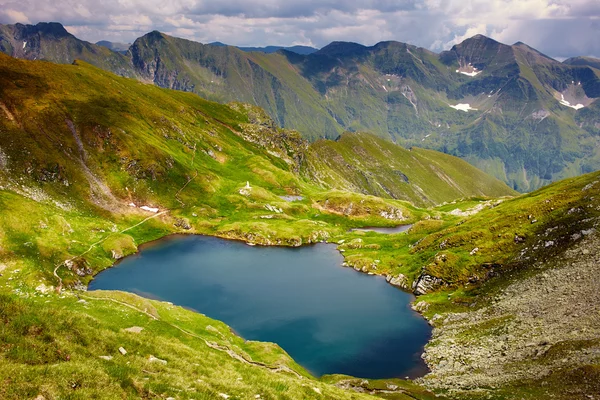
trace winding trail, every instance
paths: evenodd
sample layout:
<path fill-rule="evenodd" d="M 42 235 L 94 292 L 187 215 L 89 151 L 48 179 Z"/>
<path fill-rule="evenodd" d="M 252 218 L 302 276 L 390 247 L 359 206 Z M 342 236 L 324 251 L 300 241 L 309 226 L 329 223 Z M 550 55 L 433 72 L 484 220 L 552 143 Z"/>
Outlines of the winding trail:
<path fill-rule="evenodd" d="M 175 198 L 181 205 L 183 208 L 185 205 L 185 204 L 178 195 L 185 189 L 188 184 L 198 176 L 198 171 L 196 170 L 194 175 L 188 179 L 188 181 L 178 190 L 174 196 Z"/>
<path fill-rule="evenodd" d="M 165 324 L 193 338 L 201 340 L 209 347 L 218 351 L 224 352 L 234 359 L 243 363 L 268 369 L 273 372 L 285 372 L 293 375 L 302 380 L 304 377 L 296 371 L 284 365 L 275 366 L 260 362 L 250 360 L 226 346 L 218 344 L 219 343 L 209 341 L 201 336 L 178 326 L 172 323 L 165 321 L 154 315 L 131 304 L 111 298 L 105 297 L 95 297 L 83 295 L 79 295 L 79 297 L 89 300 L 103 300 L 112 302 L 127 307 L 143 314 L 156 321 L 160 321 Z"/>
<path fill-rule="evenodd" d="M 58 274 L 58 269 L 62 266 L 67 264 L 67 263 L 88 253 L 98 245 L 102 243 L 112 236 L 126 232 L 137 227 L 141 225 L 149 220 L 165 214 L 169 212 L 169 209 L 150 216 L 132 226 L 129 227 L 118 232 L 114 232 L 106 236 L 102 239 L 92 244 L 87 250 L 80 254 L 72 257 L 60 263 L 55 267 L 53 271 L 53 275 L 57 278 L 58 284 L 56 289 L 59 294 L 62 289 L 62 279 Z"/>

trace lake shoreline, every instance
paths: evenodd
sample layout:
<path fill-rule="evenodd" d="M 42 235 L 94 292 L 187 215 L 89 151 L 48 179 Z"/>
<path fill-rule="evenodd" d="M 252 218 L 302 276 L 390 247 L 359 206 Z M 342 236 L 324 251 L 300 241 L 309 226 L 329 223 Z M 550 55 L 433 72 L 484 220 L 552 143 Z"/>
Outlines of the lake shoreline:
<path fill-rule="evenodd" d="M 102 271 L 106 271 L 114 267 L 120 265 L 123 260 L 139 255 L 142 251 L 154 248 L 163 244 L 167 244 L 180 238 L 195 237 L 202 237 L 212 239 L 220 239 L 228 241 L 242 243 L 247 245 L 250 242 L 245 238 L 239 238 L 223 237 L 220 235 L 214 235 L 191 232 L 176 232 L 141 244 L 137 247 L 136 252 L 119 259 L 109 267 Z M 415 367 L 415 371 L 411 371 L 410 375 L 410 379 L 420 378 L 431 372 L 428 365 L 422 362 L 422 364 Z M 390 284 L 396 289 L 400 289 L 404 294 L 411 297 L 406 306 L 406 307 L 425 322 L 428 322 L 418 311 L 411 307 L 415 300 L 415 298 L 413 294 L 398 287 Z M 286 248 L 303 248 L 316 245 L 318 243 L 308 243 L 297 246 L 286 244 L 277 245 L 256 243 L 265 248 L 269 247 Z M 425 344 L 412 357 L 422 360 L 421 356 L 425 351 L 424 347 L 431 339 L 431 331 L 427 336 Z M 337 249 L 337 245 L 331 241 L 321 241 L 333 250 L 332 246 L 336 246 L 336 254 L 343 258 L 344 254 Z M 184 305 L 179 305 L 204 315 L 207 315 L 195 308 Z M 233 328 L 229 327 L 235 335 L 247 339 Z M 349 269 L 340 262 L 337 266 L 345 269 Z M 387 276 L 380 274 L 370 274 L 376 276 L 380 276 L 385 279 Z M 396 377 L 404 379 L 407 376 L 403 374 Z M 370 275 L 360 271 L 355 272 L 361 272 L 360 276 Z M 94 277 L 95 280 L 98 273 Z M 171 302 L 177 305 L 177 303 Z"/>

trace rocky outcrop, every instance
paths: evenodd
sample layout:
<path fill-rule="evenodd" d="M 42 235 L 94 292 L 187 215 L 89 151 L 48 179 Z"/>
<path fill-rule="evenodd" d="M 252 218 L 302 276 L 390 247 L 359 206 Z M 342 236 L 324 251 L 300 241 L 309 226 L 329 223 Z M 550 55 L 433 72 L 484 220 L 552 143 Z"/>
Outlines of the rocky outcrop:
<path fill-rule="evenodd" d="M 82 258 L 76 258 L 78 259 L 64 261 L 64 264 L 67 268 L 80 277 L 84 277 L 92 274 L 93 270 L 89 266 L 86 260 Z"/>
<path fill-rule="evenodd" d="M 284 246 L 297 247 L 308 244 L 325 242 L 330 236 L 329 232 L 322 230 L 317 230 L 313 231 L 306 237 L 299 236 L 291 237 L 271 237 L 259 232 L 246 232 L 235 230 L 225 231 L 217 232 L 215 236 L 224 238 L 226 239 L 239 240 L 243 241 L 250 245 L 275 246 Z"/>
<path fill-rule="evenodd" d="M 423 295 L 430 292 L 435 290 L 443 286 L 444 282 L 441 278 L 436 277 L 423 272 L 413 283 L 412 287 L 414 295 Z"/>
<path fill-rule="evenodd" d="M 561 390 L 573 390 L 577 395 L 566 395 L 560 398 L 593 398 L 598 392 L 600 385 L 595 378 L 572 383 L 566 377 L 573 371 L 580 371 L 597 364 L 600 354 L 600 282 L 597 278 L 600 274 L 600 235 L 594 234 L 578 236 L 576 246 L 549 260 L 532 263 L 526 276 L 517 275 L 510 284 L 491 299 L 472 304 L 469 311 L 455 313 L 435 314 L 429 321 L 434 326 L 433 337 L 422 356 L 432 371 L 420 381 L 432 390 L 451 390 L 458 399 L 464 391 L 478 391 L 488 398 L 494 397 L 494 388 L 508 385 L 512 382 L 527 381 L 541 390 L 535 398 L 555 398 L 556 388 L 546 382 L 556 371 L 560 371 Z M 542 391 L 548 386 L 548 394 Z"/>
<path fill-rule="evenodd" d="M 190 230 L 191 228 L 191 226 L 189 222 L 186 218 L 176 218 L 174 225 L 175 226 L 179 228 L 181 228 L 185 230 Z"/>
<path fill-rule="evenodd" d="M 235 110 L 247 114 L 250 123 L 241 125 L 242 130 L 236 133 L 242 137 L 246 141 L 256 144 L 265 149 L 271 154 L 283 160 L 292 167 L 294 172 L 298 172 L 308 149 L 308 141 L 302 138 L 299 132 L 291 130 L 278 128 L 274 120 L 261 108 L 237 102 L 228 105 Z"/>
<path fill-rule="evenodd" d="M 124 257 L 122 250 L 118 249 L 112 249 L 111 251 L 111 255 L 113 259 L 118 260 Z"/>
<path fill-rule="evenodd" d="M 407 290 L 409 286 L 407 277 L 403 274 L 399 273 L 397 276 L 389 275 L 386 276 L 386 281 L 392 285 L 398 287 L 402 289 Z"/>

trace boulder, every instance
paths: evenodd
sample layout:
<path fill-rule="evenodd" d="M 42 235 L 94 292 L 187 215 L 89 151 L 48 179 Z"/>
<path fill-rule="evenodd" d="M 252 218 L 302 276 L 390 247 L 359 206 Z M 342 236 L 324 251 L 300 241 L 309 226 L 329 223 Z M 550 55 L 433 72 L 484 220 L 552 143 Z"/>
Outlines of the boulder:
<path fill-rule="evenodd" d="M 425 273 L 422 273 L 418 278 L 418 279 L 413 282 L 412 288 L 415 295 L 422 295 L 434 290 L 438 288 L 444 284 L 443 280 L 437 277 L 435 277 Z"/>
<path fill-rule="evenodd" d="M 396 277 L 389 275 L 386 276 L 386 281 L 392 285 L 404 289 L 408 289 L 408 280 L 404 274 L 398 274 Z"/>
<path fill-rule="evenodd" d="M 167 362 L 166 360 L 160 359 L 152 355 L 150 355 L 148 359 L 149 362 L 156 362 L 165 365 L 167 364 Z"/>

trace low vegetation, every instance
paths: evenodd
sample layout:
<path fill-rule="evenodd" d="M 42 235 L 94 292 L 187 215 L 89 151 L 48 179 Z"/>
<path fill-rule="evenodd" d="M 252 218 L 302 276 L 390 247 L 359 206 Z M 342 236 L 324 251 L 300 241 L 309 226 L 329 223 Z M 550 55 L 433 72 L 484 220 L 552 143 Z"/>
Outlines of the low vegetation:
<path fill-rule="evenodd" d="M 173 305 L 118 292 L 84 292 L 86 284 L 96 274 L 150 241 L 172 233 L 208 234 L 257 244 L 294 246 L 324 241 L 337 243 L 347 265 L 366 272 L 385 275 L 392 284 L 425 293 L 421 311 L 436 325 L 435 315 L 467 311 L 473 303 L 482 304 L 517 271 L 529 272 L 529 263 L 562 251 L 578 241 L 572 236 L 593 228 L 598 214 L 599 173 L 563 181 L 515 199 L 510 188 L 452 157 L 415 148 L 409 151 L 363 134 L 310 145 L 295 132 L 280 129 L 258 108 L 237 103 L 225 105 L 209 102 L 189 93 L 171 91 L 113 75 L 79 61 L 72 65 L 20 61 L 0 54 L 0 370 L 0 398 L 263 398 L 278 399 L 383 397 L 429 399 L 434 395 L 418 383 L 399 380 L 365 381 L 351 377 L 328 376 L 316 380 L 276 345 L 243 341 L 221 323 Z M 392 226 L 414 223 L 408 233 L 388 235 L 350 230 L 362 226 Z M 389 167 L 368 161 L 387 155 Z M 382 193 L 376 187 L 394 188 Z"/>

